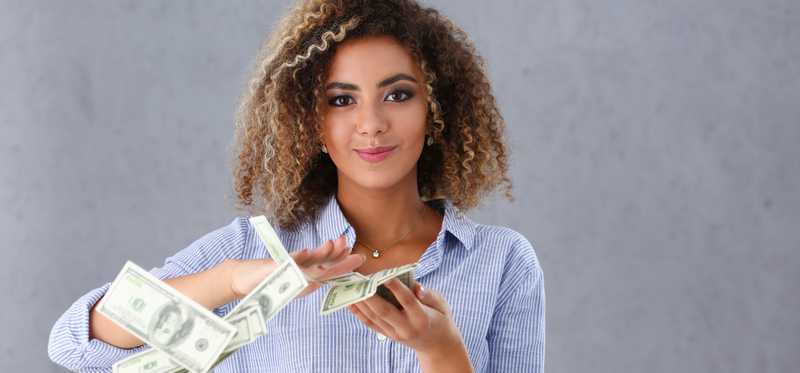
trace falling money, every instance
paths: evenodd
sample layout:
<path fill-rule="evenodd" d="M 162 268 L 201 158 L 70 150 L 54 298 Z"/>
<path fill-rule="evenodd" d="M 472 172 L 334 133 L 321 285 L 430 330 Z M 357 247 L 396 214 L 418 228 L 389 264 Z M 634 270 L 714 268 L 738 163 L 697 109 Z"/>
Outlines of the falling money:
<path fill-rule="evenodd" d="M 309 284 L 305 276 L 286 250 L 264 216 L 249 218 L 271 256 L 279 266 L 238 303 L 223 319 L 179 292 L 132 262 L 127 262 L 98 306 L 98 311 L 153 348 L 140 352 L 117 362 L 112 366 L 115 373 L 141 372 L 158 373 L 175 373 L 182 372 L 205 373 L 242 347 L 267 333 L 267 322 L 301 292 Z"/>

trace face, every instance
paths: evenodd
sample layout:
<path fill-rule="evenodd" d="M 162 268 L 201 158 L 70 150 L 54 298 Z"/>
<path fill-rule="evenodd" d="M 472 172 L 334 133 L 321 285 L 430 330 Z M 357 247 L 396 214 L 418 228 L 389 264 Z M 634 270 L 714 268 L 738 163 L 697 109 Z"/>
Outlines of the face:
<path fill-rule="evenodd" d="M 421 154 L 426 134 L 427 94 L 424 84 L 424 76 L 406 48 L 389 36 L 371 36 L 346 41 L 338 46 L 323 87 L 325 94 L 321 109 L 323 114 L 321 140 L 337 168 L 340 186 L 344 183 L 351 183 L 367 189 L 390 189 L 406 182 L 416 187 L 416 164 Z M 376 147 L 394 147 L 386 157 L 378 161 L 370 161 L 363 158 L 357 150 Z"/>
<path fill-rule="evenodd" d="M 153 334 L 154 339 L 163 345 L 166 345 L 180 329 L 182 325 L 182 319 L 177 310 L 172 312 L 167 312 L 166 315 L 161 315 L 161 322 L 157 324 Z"/>

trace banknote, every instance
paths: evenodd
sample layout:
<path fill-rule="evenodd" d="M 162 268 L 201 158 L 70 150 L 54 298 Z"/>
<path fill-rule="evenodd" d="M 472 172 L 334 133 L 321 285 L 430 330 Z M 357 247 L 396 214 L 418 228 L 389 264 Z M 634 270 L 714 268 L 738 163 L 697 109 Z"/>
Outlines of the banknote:
<path fill-rule="evenodd" d="M 244 345 L 254 341 L 258 337 L 267 334 L 266 321 L 272 317 L 309 284 L 305 276 L 288 253 L 264 215 L 253 217 L 249 219 L 272 258 L 280 265 L 276 270 L 264 279 L 232 310 L 223 318 L 237 330 L 211 367 L 213 368 Z M 156 350 L 148 350 L 120 361 L 114 365 L 114 372 L 150 372 L 151 367 L 159 367 L 159 372 L 177 373 L 187 371 L 164 354 Z"/>
<path fill-rule="evenodd" d="M 236 332 L 236 328 L 150 273 L 129 260 L 114 280 L 106 294 L 96 307 L 99 312 L 129 332 L 193 373 L 206 373 Z"/>
<path fill-rule="evenodd" d="M 281 242 L 277 234 L 270 224 L 265 216 L 261 215 L 259 216 L 251 217 L 248 219 L 253 226 L 266 248 L 271 258 L 279 264 L 287 262 L 295 263 L 294 262 Z"/>
<path fill-rule="evenodd" d="M 331 285 L 328 289 L 321 306 L 321 315 L 326 315 L 347 306 L 351 304 L 357 303 L 375 294 L 380 290 L 378 294 L 399 307 L 399 303 L 387 288 L 382 285 L 387 281 L 396 277 L 409 287 L 413 286 L 414 278 L 413 271 L 416 269 L 417 263 L 412 263 L 379 271 L 367 276 L 360 275 L 366 279 L 358 279 L 358 276 L 352 276 L 342 282 L 328 281 Z"/>
<path fill-rule="evenodd" d="M 409 264 L 403 265 L 397 267 L 385 269 L 374 273 L 369 276 L 370 280 L 374 281 L 378 285 L 382 284 L 392 278 L 400 275 L 400 274 L 409 272 L 416 268 L 417 263 L 413 263 Z"/>
<path fill-rule="evenodd" d="M 358 282 L 368 280 L 368 277 L 360 273 L 356 272 L 350 272 L 326 280 L 321 283 L 328 284 L 334 286 L 342 285 L 353 282 Z"/>
<path fill-rule="evenodd" d="M 171 373 L 186 372 L 186 369 L 179 364 L 175 362 L 166 354 L 153 348 L 144 351 L 118 361 L 113 366 L 113 373 L 140 373 L 144 372 L 151 373 Z"/>
<path fill-rule="evenodd" d="M 218 358 L 214 366 L 246 344 L 253 340 L 262 333 L 266 334 L 266 322 L 279 312 L 290 301 L 308 285 L 299 269 L 291 263 L 287 262 L 282 264 L 272 273 L 263 280 L 246 296 L 241 301 L 237 306 L 226 315 L 226 319 L 233 320 L 239 319 L 255 311 L 259 314 L 258 322 L 264 324 L 264 331 L 254 333 L 246 342 L 229 345 Z"/>
<path fill-rule="evenodd" d="M 254 341 L 258 337 L 266 334 L 266 323 L 264 322 L 262 314 L 257 305 L 253 305 L 244 309 L 235 315 L 228 313 L 224 319 L 237 327 L 237 333 L 210 369 L 214 369 L 220 363 L 243 346 Z M 173 371 L 168 373 L 183 373 L 188 372 L 184 369 Z M 141 372 L 150 372 L 145 370 L 141 370 Z"/>
<path fill-rule="evenodd" d="M 266 326 L 260 311 L 256 306 L 252 306 L 235 315 L 228 314 L 224 319 L 236 327 L 237 332 L 225 348 L 220 356 L 211 368 L 215 366 L 231 353 L 235 352 L 242 346 L 253 341 L 258 337 L 266 334 Z M 114 373 L 171 373 L 188 372 L 181 365 L 171 360 L 167 354 L 155 349 L 149 349 L 116 362 L 112 367 Z"/>
<path fill-rule="evenodd" d="M 298 267 L 287 262 L 282 264 L 271 274 L 255 287 L 253 291 L 243 298 L 240 302 L 230 313 L 234 315 L 252 305 L 257 305 L 262 313 L 265 322 L 268 321 L 290 301 L 302 291 L 308 284 Z"/>
<path fill-rule="evenodd" d="M 225 318 L 226 320 L 237 328 L 237 332 L 233 339 L 228 344 L 223 351 L 223 353 L 236 350 L 240 347 L 255 340 L 255 338 L 266 334 L 266 324 L 261 311 L 258 305 L 254 304 L 242 310 L 243 311 Z"/>
<path fill-rule="evenodd" d="M 391 290 L 381 283 L 377 286 L 375 294 L 385 299 L 396 307 L 402 310 L 402 306 L 396 298 Z M 397 279 L 412 291 L 416 281 L 414 277 L 413 270 L 409 270 L 401 273 L 396 276 Z M 388 281 L 389 279 L 385 280 Z"/>
<path fill-rule="evenodd" d="M 325 295 L 322 305 L 321 314 L 326 315 L 350 304 L 355 303 L 372 295 L 372 282 L 368 280 L 353 282 L 342 285 L 331 287 Z"/>

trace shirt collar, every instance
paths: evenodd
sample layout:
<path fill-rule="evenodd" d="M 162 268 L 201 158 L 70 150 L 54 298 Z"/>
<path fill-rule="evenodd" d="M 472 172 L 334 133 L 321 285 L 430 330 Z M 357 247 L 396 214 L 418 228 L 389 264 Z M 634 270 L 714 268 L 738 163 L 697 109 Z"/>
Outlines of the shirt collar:
<path fill-rule="evenodd" d="M 442 228 L 446 232 L 448 232 L 460 242 L 464 248 L 468 250 L 473 247 L 476 225 L 471 219 L 459 209 L 448 199 L 443 198 L 426 201 L 426 204 L 437 209 L 444 214 Z M 317 231 L 321 233 L 323 239 L 334 239 L 343 234 L 352 227 L 343 214 L 334 192 L 329 197 L 328 202 L 323 206 L 319 212 L 319 219 L 315 222 Z"/>

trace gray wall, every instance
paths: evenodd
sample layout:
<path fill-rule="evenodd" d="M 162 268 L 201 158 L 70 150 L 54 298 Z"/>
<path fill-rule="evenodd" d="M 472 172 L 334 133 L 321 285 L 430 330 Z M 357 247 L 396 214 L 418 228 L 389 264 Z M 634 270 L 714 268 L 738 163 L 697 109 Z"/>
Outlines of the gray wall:
<path fill-rule="evenodd" d="M 800 3 L 796 1 L 583 1 L 430 1 L 469 32 L 488 61 L 496 95 L 507 120 L 517 203 L 495 198 L 470 215 L 479 222 L 511 226 L 533 241 L 544 270 L 547 284 L 547 372 L 790 372 L 800 367 L 800 228 Z M 287 2 L 264 2 L 116 1 L 70 2 L 2 1 L 0 5 L 0 210 L 0 289 L 5 309 L 0 318 L 0 371 L 60 372 L 46 356 L 47 335 L 56 318 L 80 295 L 112 278 L 128 258 L 144 266 L 159 266 L 165 257 L 233 219 L 230 156 L 233 112 L 249 66 L 263 37 Z"/>

